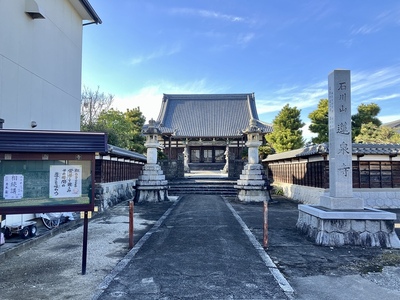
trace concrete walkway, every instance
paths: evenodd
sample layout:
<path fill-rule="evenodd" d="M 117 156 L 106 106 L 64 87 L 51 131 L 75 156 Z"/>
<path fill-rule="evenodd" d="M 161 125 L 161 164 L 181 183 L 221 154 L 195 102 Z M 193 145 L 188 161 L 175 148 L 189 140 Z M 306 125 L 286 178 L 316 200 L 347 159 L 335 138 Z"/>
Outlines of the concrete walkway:
<path fill-rule="evenodd" d="M 286 280 L 282 277 L 268 256 L 249 231 L 244 223 L 239 222 L 232 207 L 219 196 L 197 195 L 189 195 L 183 197 L 172 209 L 169 215 L 155 230 L 148 240 L 132 249 L 128 255 L 104 281 L 99 287 L 94 299 L 277 299 L 288 299 L 292 291 Z"/>
<path fill-rule="evenodd" d="M 88 260 L 86 276 L 81 274 L 82 243 L 82 222 L 78 220 L 64 224 L 59 229 L 50 231 L 39 227 L 38 236 L 27 240 L 21 240 L 16 237 L 8 240 L 6 245 L 0 246 L 0 300 L 26 299 L 59 300 L 72 299 L 269 299 L 342 300 L 346 299 L 391 300 L 400 299 L 400 250 L 356 247 L 321 247 L 310 242 L 295 229 L 298 216 L 297 203 L 282 196 L 273 195 L 273 201 L 269 205 L 269 247 L 266 251 L 261 247 L 263 218 L 262 203 L 243 204 L 232 198 L 223 199 L 218 196 L 208 196 L 199 194 L 182 197 L 180 201 L 145 203 L 135 206 L 135 248 L 128 250 L 128 202 L 121 203 L 100 214 L 96 214 L 89 222 Z M 395 210 L 398 216 L 400 221 L 400 210 Z"/>

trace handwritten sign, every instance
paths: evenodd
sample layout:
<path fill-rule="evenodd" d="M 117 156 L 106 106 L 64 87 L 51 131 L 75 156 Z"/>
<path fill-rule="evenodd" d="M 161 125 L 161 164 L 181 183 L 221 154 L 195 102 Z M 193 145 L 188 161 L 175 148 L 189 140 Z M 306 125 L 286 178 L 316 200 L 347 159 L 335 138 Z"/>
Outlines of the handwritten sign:
<path fill-rule="evenodd" d="M 21 199 L 23 198 L 23 194 L 24 176 L 20 174 L 10 174 L 4 176 L 3 194 L 3 198 L 8 200 L 9 199 Z"/>
<path fill-rule="evenodd" d="M 81 197 L 82 191 L 82 166 L 78 165 L 51 165 L 50 168 L 50 198 L 62 198 L 77 197 Z"/>

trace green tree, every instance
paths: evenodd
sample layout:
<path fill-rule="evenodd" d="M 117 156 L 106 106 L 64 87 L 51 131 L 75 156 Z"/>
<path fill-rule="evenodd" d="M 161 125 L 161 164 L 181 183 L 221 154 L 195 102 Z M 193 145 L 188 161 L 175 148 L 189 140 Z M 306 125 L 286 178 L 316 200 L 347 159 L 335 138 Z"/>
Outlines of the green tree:
<path fill-rule="evenodd" d="M 305 124 L 301 121 L 300 116 L 301 111 L 295 107 L 291 108 L 287 103 L 278 114 L 273 121 L 273 132 L 269 134 L 265 137 L 267 141 L 274 150 L 278 153 L 282 152 L 296 149 L 300 148 L 304 146 L 304 140 L 302 136 L 302 131 L 301 129 Z"/>
<path fill-rule="evenodd" d="M 355 142 L 360 143 L 383 144 L 396 144 L 400 143 L 400 134 L 391 128 L 384 126 L 377 126 L 371 122 L 366 124 L 362 124 L 361 128 L 360 133 L 356 138 L 355 136 Z"/>
<path fill-rule="evenodd" d="M 146 120 L 139 107 L 137 107 L 133 109 L 129 109 L 125 112 L 125 116 L 128 121 L 131 125 L 130 132 L 130 137 L 131 137 L 129 150 L 135 151 L 141 153 L 145 152 L 146 148 L 144 145 L 145 141 L 145 137 L 142 135 L 141 131 Z"/>
<path fill-rule="evenodd" d="M 267 143 L 266 145 L 262 145 L 258 148 L 260 159 L 264 159 L 267 158 L 268 155 L 276 153 L 275 152 L 275 150 Z"/>
<path fill-rule="evenodd" d="M 130 129 L 132 126 L 124 114 L 118 110 L 110 109 L 111 110 L 101 112 L 94 126 L 95 131 L 106 132 L 108 136 L 108 143 L 122 148 L 129 149 L 131 145 L 130 140 Z"/>
<path fill-rule="evenodd" d="M 99 86 L 95 91 L 85 86 L 84 85 L 83 91 L 81 97 L 81 131 L 92 131 L 96 127 L 96 123 L 98 118 L 102 112 L 108 110 L 112 104 L 114 96 L 110 94 L 105 94 L 104 92 L 100 92 Z"/>
<path fill-rule="evenodd" d="M 105 132 L 108 134 L 108 143 L 116 146 L 140 153 L 144 153 L 145 149 L 144 144 L 145 140 L 141 133 L 141 129 L 145 123 L 145 118 L 138 108 L 128 110 L 125 113 L 112 109 L 108 111 L 103 111 L 98 118 L 95 130 Z"/>
<path fill-rule="evenodd" d="M 378 127 L 382 125 L 382 122 L 376 117 L 379 113 L 380 112 L 380 108 L 377 104 L 373 103 L 369 103 L 371 104 L 360 104 L 357 109 L 359 111 L 351 117 L 352 121 L 352 137 L 355 142 L 355 138 L 360 134 L 362 125 L 365 124 L 371 123 L 377 126 Z"/>
<path fill-rule="evenodd" d="M 140 153 L 144 153 L 145 149 L 144 142 L 146 141 L 141 133 L 141 130 L 145 122 L 145 118 L 139 108 L 129 109 L 124 113 L 114 109 L 110 109 L 114 96 L 110 94 L 106 94 L 98 89 L 94 91 L 86 87 L 85 86 L 82 93 L 81 114 L 81 131 L 96 132 L 106 132 L 108 136 L 108 143 L 113 145 L 119 147 Z"/>
<path fill-rule="evenodd" d="M 318 144 L 330 141 L 329 140 L 329 129 L 328 125 L 329 121 L 328 114 L 328 99 L 321 99 L 318 104 L 317 109 L 311 112 L 308 117 L 311 121 L 309 128 L 310 132 L 317 133 L 317 137 L 314 137 L 311 139 L 312 143 Z"/>

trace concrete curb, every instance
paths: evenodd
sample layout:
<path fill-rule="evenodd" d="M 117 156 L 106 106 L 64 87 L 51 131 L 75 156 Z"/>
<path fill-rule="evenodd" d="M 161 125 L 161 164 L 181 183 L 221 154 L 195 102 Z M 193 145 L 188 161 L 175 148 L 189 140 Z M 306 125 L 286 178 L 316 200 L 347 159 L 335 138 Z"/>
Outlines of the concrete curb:
<path fill-rule="evenodd" d="M 286 279 L 273 262 L 269 256 L 261 245 L 244 222 L 239 215 L 228 201 L 225 198 L 224 201 L 232 213 L 243 229 L 245 233 L 254 247 L 255 247 L 261 258 L 264 262 L 285 294 L 286 294 L 291 300 L 293 296 L 294 290 Z"/>
<path fill-rule="evenodd" d="M 115 267 L 104 279 L 99 285 L 96 290 L 91 300 L 97 300 L 102 294 L 112 281 L 128 264 L 134 257 L 143 245 L 150 237 L 153 233 L 157 231 L 158 229 L 169 215 L 171 212 L 180 201 L 181 197 L 179 197 L 165 213 L 161 217 L 153 226 L 137 243 L 126 255 L 123 259 L 121 259 Z"/>

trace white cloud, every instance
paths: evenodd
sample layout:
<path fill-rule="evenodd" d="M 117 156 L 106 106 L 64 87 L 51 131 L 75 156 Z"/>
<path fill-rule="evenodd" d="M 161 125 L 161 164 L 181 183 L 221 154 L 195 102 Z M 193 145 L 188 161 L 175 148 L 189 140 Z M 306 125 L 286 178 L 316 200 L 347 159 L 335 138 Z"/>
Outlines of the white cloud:
<path fill-rule="evenodd" d="M 351 32 L 352 35 L 359 35 L 357 34 L 366 35 L 378 32 L 382 30 L 384 27 L 391 26 L 394 24 L 395 26 L 400 24 L 399 20 L 400 18 L 400 8 L 394 8 L 394 9 L 380 13 L 375 19 L 370 22 L 370 24 L 365 24 L 356 28 L 353 28 Z"/>
<path fill-rule="evenodd" d="M 309 86 L 301 87 L 300 86 L 284 87 L 281 89 L 272 92 L 266 97 L 257 97 L 257 106 L 259 114 L 275 112 L 279 112 L 283 107 L 284 105 L 288 104 L 292 107 L 296 107 L 299 109 L 303 109 L 311 107 L 316 107 L 320 99 L 327 98 L 327 82 L 320 82 Z"/>
<path fill-rule="evenodd" d="M 305 142 L 310 142 L 312 137 L 316 137 L 318 135 L 314 133 L 309 130 L 309 125 L 310 127 L 311 122 L 307 122 L 309 123 L 305 123 L 305 125 L 301 128 L 302 132 L 302 134 L 303 138 L 307 141 Z"/>
<path fill-rule="evenodd" d="M 157 119 L 160 108 L 162 99 L 162 92 L 159 91 L 157 87 L 153 86 L 154 87 L 148 87 L 141 89 L 138 93 L 129 95 L 123 96 L 116 95 L 114 101 L 112 105 L 113 108 L 123 112 L 128 109 L 132 109 L 138 107 L 146 118 L 146 122 L 152 118 Z"/>
<path fill-rule="evenodd" d="M 371 98 L 371 102 L 376 102 L 388 100 L 395 99 L 400 99 L 400 94 L 389 94 L 391 95 L 386 95 L 374 97 Z"/>
<path fill-rule="evenodd" d="M 380 116 L 378 117 L 379 119 L 382 123 L 386 123 L 394 121 L 400 120 L 400 114 L 396 114 L 398 115 L 394 115 Z"/>
<path fill-rule="evenodd" d="M 375 25 L 363 25 L 363 26 L 356 28 L 354 28 L 351 32 L 352 35 L 359 35 L 357 34 L 365 35 L 369 34 L 374 33 L 380 30 L 379 26 Z"/>
<path fill-rule="evenodd" d="M 231 22 L 241 22 L 245 21 L 245 19 L 241 17 L 232 15 L 225 14 L 213 11 L 207 10 L 199 10 L 188 8 L 175 8 L 170 10 L 171 13 L 185 15 L 192 15 L 199 16 L 205 18 L 210 18 L 219 19 Z"/>
<path fill-rule="evenodd" d="M 179 85 L 165 81 L 144 87 L 137 92 L 127 95 L 115 95 L 114 101 L 112 105 L 112 108 L 122 111 L 126 111 L 126 109 L 132 109 L 138 107 L 146 118 L 146 122 L 152 119 L 156 120 L 160 111 L 163 94 L 203 94 L 216 93 L 218 91 L 207 89 L 207 80 L 203 79 Z"/>
<path fill-rule="evenodd" d="M 400 93 L 393 93 L 393 89 L 386 93 L 385 89 L 389 88 L 395 88 L 400 89 L 400 64 L 367 72 L 366 71 L 358 72 L 352 72 L 351 76 L 352 84 L 352 104 L 355 106 L 363 102 L 367 102 L 392 100 L 400 97 Z M 269 91 L 267 95 L 258 95 L 257 100 L 257 106 L 259 114 L 279 112 L 284 105 L 288 104 L 292 107 L 296 107 L 299 109 L 305 109 L 309 108 L 316 109 L 320 99 L 328 98 L 327 91 L 327 80 L 323 80 L 307 86 L 302 86 L 299 84 L 288 87 L 286 86 L 274 91 Z"/>
<path fill-rule="evenodd" d="M 173 55 L 180 52 L 181 51 L 181 47 L 180 45 L 176 45 L 170 48 L 164 47 L 163 47 L 149 54 L 145 55 L 140 55 L 135 57 L 130 60 L 130 64 L 135 65 L 141 64 L 141 63 L 155 59 L 159 58 Z"/>
<path fill-rule="evenodd" d="M 399 97 L 399 93 L 393 93 L 393 89 L 387 94 L 386 89 L 390 88 L 399 90 L 400 84 L 400 64 L 392 66 L 367 72 L 367 71 L 358 72 L 354 72 L 351 77 L 352 81 L 352 99 L 356 100 L 359 103 L 366 101 L 379 101 L 390 100 Z"/>
<path fill-rule="evenodd" d="M 245 34 L 240 34 L 237 39 L 238 44 L 245 45 L 247 44 L 255 38 L 255 34 L 253 33 L 247 33 Z"/>
<path fill-rule="evenodd" d="M 196 12 L 198 13 L 197 14 L 203 17 L 221 19 L 226 20 L 232 22 L 241 22 L 245 20 L 241 17 L 231 15 L 223 14 L 213 11 L 204 10 L 200 10 Z"/>

